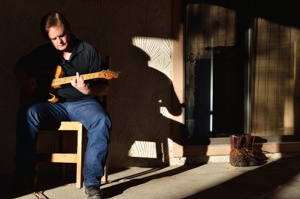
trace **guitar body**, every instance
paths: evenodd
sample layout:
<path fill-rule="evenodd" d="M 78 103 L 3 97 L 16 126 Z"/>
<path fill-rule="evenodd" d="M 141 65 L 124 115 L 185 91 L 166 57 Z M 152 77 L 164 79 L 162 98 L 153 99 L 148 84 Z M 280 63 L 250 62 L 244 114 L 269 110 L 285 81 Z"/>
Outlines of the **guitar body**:
<path fill-rule="evenodd" d="M 47 101 L 52 102 L 54 103 L 58 101 L 58 98 L 52 93 L 54 93 L 56 89 L 60 88 L 60 86 L 51 86 L 51 83 L 53 79 L 59 78 L 63 77 L 64 73 L 64 71 L 62 67 L 61 66 L 57 66 L 57 67 L 46 71 L 42 70 L 36 70 L 30 73 L 29 75 L 34 78 L 36 79 L 38 87 L 34 90 L 27 90 L 24 86 L 21 88 L 19 101 L 22 106 L 28 104 L 35 102 L 43 101 Z"/>

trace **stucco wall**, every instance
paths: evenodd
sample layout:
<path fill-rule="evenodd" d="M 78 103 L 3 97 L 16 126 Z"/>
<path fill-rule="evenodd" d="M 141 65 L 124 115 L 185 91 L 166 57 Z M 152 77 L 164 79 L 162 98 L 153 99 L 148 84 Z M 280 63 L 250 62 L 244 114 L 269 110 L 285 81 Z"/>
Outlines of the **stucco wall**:
<path fill-rule="evenodd" d="M 112 118 L 113 126 L 109 154 L 110 167 L 147 166 L 168 164 L 168 148 L 167 141 L 170 136 L 170 119 L 159 113 L 163 106 L 169 113 L 173 114 L 170 109 L 171 103 L 179 105 L 177 97 L 173 90 L 172 80 L 172 56 L 171 52 L 172 38 L 172 0 L 82 0 L 66 1 L 56 0 L 48 1 L 34 0 L 30 1 L 16 0 L 9 1 L 0 1 L 0 22 L 1 30 L 0 63 L 1 75 L 0 92 L 1 98 L 0 117 L 0 174 L 12 174 L 14 170 L 15 140 L 15 124 L 16 114 L 19 107 L 18 99 L 20 86 L 16 81 L 13 75 L 13 68 L 17 60 L 38 46 L 46 41 L 41 35 L 39 29 L 39 19 L 49 11 L 55 10 L 63 12 L 71 24 L 72 31 L 79 38 L 90 42 L 98 49 L 102 56 L 110 55 L 112 59 L 112 70 L 121 71 L 119 78 L 111 81 L 110 114 Z M 52 148 L 51 144 L 45 148 Z"/>

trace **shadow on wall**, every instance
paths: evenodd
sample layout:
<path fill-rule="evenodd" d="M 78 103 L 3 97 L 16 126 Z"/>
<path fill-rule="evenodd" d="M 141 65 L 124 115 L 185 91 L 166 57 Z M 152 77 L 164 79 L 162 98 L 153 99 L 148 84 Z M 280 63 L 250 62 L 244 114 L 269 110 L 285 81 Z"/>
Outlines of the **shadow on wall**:
<path fill-rule="evenodd" d="M 113 81 L 111 84 L 112 93 L 110 99 L 111 109 L 110 114 L 113 120 L 113 126 L 111 134 L 111 143 L 108 156 L 110 164 L 112 168 L 126 168 L 132 166 L 162 166 L 169 165 L 169 155 L 172 149 L 168 148 L 168 140 L 171 139 L 176 144 L 183 145 L 185 125 L 170 118 L 165 115 L 178 116 L 185 113 L 181 111 L 183 106 L 178 98 L 173 86 L 172 77 L 172 64 L 172 41 L 178 41 L 182 23 L 181 19 L 173 21 L 173 29 L 174 35 L 170 34 L 172 31 L 168 29 L 172 21 L 161 19 L 157 20 L 155 12 L 151 12 L 152 19 L 148 22 L 136 15 L 131 24 L 139 28 L 139 31 L 135 31 L 127 27 L 119 27 L 120 32 L 125 31 L 124 37 L 115 39 L 122 44 L 123 51 L 120 54 L 120 49 L 112 50 L 113 58 L 119 63 L 113 62 L 113 67 L 120 65 L 122 73 L 117 81 Z M 181 8 L 183 7 L 174 4 L 183 4 L 182 1 L 172 1 L 173 7 Z M 142 14 L 145 7 L 135 7 L 142 8 L 138 11 L 131 6 L 133 12 Z M 149 42 L 152 38 L 160 39 L 160 42 Z M 151 6 L 156 3 L 151 2 Z M 164 24 L 166 20 L 169 24 Z M 161 112 L 162 107 L 165 112 Z M 144 10 L 149 12 L 148 8 Z"/>
<path fill-rule="evenodd" d="M 134 62 L 137 67 L 126 67 L 119 76 L 120 81 L 114 81 L 111 86 L 113 90 L 118 90 L 117 94 L 112 93 L 110 100 L 111 102 L 111 117 L 119 120 L 113 122 L 113 126 L 111 134 L 111 143 L 108 156 L 110 164 L 115 168 L 119 168 L 131 166 L 164 166 L 169 165 L 169 156 L 168 139 L 172 139 L 171 127 L 175 122 L 178 129 L 182 130 L 184 125 L 171 119 L 174 116 L 178 116 L 182 114 L 182 106 L 174 90 L 173 84 L 169 77 L 159 68 L 149 67 L 150 56 L 144 51 L 130 42 L 127 53 L 133 53 L 127 57 L 134 57 Z M 120 99 L 117 95 L 124 96 L 128 97 Z M 167 66 L 162 64 L 158 66 L 162 68 Z"/>

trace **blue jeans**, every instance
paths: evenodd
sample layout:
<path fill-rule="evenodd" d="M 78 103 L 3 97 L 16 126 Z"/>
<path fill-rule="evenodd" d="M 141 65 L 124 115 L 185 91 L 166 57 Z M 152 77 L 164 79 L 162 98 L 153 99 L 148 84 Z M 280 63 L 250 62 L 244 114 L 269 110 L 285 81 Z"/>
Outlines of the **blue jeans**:
<path fill-rule="evenodd" d="M 88 141 L 85 155 L 83 172 L 84 178 L 84 186 L 100 186 L 100 178 L 103 176 L 105 163 L 110 135 L 109 130 L 111 126 L 111 121 L 105 110 L 100 103 L 93 99 L 86 99 L 72 102 L 53 103 L 47 102 L 42 102 L 27 106 L 21 107 L 18 112 L 17 124 L 16 151 L 15 163 L 16 165 L 16 173 L 18 178 L 33 177 L 36 175 L 36 171 L 35 167 L 37 162 L 36 157 L 36 149 L 37 135 L 39 131 L 39 127 L 44 124 L 50 124 L 59 121 L 64 121 L 68 120 L 81 122 L 87 130 Z"/>

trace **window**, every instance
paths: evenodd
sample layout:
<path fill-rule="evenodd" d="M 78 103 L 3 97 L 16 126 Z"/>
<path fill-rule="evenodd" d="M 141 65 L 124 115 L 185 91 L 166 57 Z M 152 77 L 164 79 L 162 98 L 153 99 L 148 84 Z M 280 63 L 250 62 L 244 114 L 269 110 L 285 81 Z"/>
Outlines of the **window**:
<path fill-rule="evenodd" d="M 299 85 L 299 63 L 297 55 L 299 51 L 299 29 L 295 23 L 296 19 L 296 9 L 300 5 L 295 1 L 281 1 L 274 3 L 274 1 L 266 1 L 262 2 L 251 0 L 241 3 L 237 1 L 199 0 L 195 1 L 188 1 L 186 5 L 185 22 L 185 104 L 186 113 L 185 118 L 186 131 L 185 136 L 187 144 L 195 144 L 196 139 L 226 137 L 232 134 L 250 134 L 262 136 L 285 135 L 294 135 L 298 127 L 297 123 L 299 110 Z M 284 12 L 279 18 L 277 10 L 290 11 Z"/>

